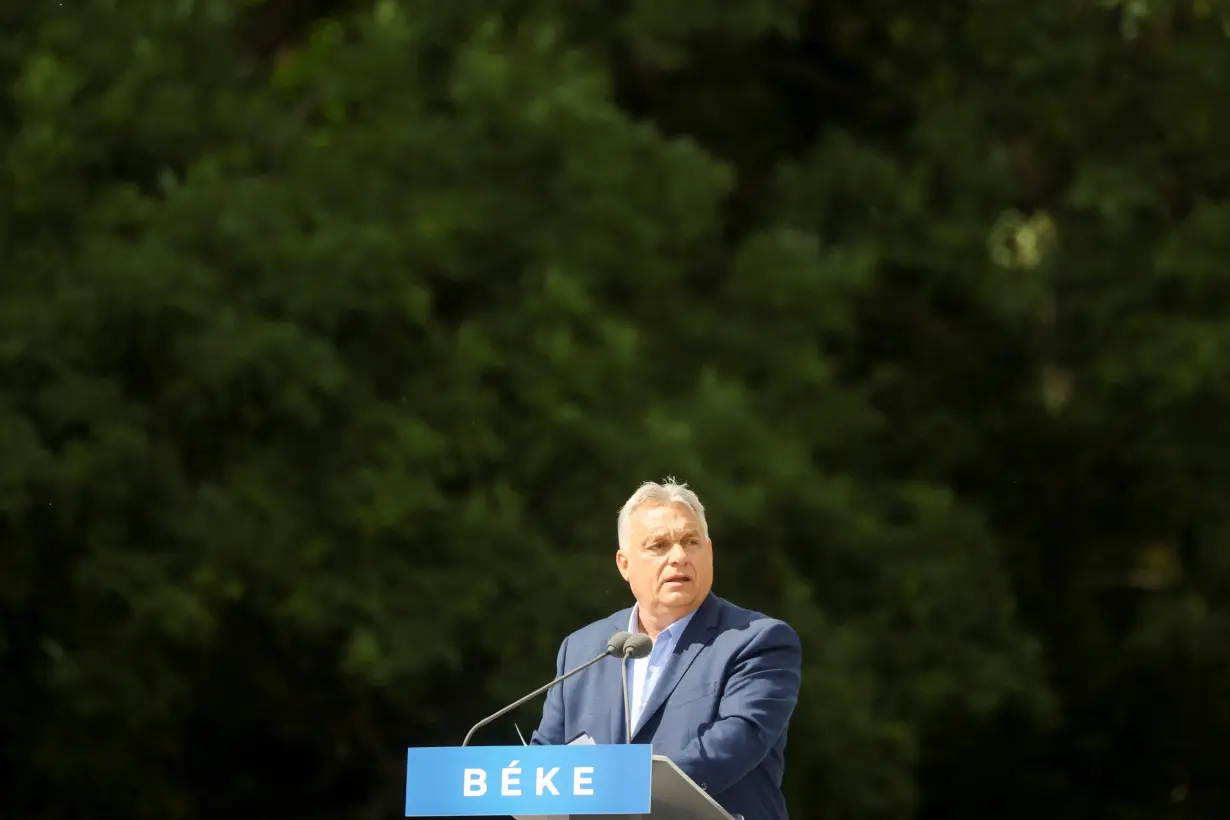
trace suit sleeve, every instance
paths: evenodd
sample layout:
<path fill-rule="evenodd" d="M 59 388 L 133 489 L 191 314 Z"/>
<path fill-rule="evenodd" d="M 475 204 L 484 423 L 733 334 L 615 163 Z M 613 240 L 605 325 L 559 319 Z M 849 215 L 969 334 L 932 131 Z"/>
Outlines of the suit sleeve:
<path fill-rule="evenodd" d="M 719 701 L 717 719 L 699 728 L 698 735 L 673 760 L 690 777 L 712 794 L 724 792 L 760 764 L 785 731 L 797 703 L 801 680 L 801 643 L 796 632 L 784 622 L 774 621 L 749 641 L 732 661 L 733 668 Z"/>
<path fill-rule="evenodd" d="M 530 745 L 562 745 L 564 741 L 565 719 L 563 692 L 563 684 L 552 687 L 546 694 L 540 726 L 533 732 L 529 741 Z M 566 654 L 567 638 L 561 643 L 556 662 L 556 677 L 563 675 Z"/>

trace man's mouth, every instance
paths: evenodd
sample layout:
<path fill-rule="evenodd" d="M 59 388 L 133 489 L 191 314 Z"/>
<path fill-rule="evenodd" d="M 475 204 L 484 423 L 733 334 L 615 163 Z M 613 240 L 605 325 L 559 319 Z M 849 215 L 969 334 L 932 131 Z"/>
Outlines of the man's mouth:
<path fill-rule="evenodd" d="M 664 583 L 668 584 L 673 583 L 685 583 L 691 580 L 688 577 L 680 575 L 676 575 L 667 578 Z"/>

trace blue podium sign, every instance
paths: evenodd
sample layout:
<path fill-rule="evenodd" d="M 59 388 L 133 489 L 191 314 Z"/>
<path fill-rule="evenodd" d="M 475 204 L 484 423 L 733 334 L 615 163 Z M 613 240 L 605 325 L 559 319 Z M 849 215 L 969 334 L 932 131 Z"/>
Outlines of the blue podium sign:
<path fill-rule="evenodd" d="M 649 814 L 651 799 L 652 747 L 647 744 L 630 745 L 512 746 L 410 748 L 408 752 L 405 817 L 593 814 Z"/>

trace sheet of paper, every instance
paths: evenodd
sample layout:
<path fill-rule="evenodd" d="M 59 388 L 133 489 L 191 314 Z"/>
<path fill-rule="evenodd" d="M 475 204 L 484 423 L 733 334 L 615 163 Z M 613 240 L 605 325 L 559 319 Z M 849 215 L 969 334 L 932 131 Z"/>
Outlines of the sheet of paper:
<path fill-rule="evenodd" d="M 583 733 L 575 739 L 569 742 L 567 745 L 596 745 L 594 740 L 586 733 Z"/>

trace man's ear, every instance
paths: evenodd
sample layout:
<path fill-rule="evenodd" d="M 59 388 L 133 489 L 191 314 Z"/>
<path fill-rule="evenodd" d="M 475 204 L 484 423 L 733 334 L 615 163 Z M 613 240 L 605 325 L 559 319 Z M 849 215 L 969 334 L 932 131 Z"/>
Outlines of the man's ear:
<path fill-rule="evenodd" d="M 625 581 L 628 579 L 628 559 L 626 555 L 621 549 L 617 549 L 616 554 L 616 565 L 621 575 Z"/>

